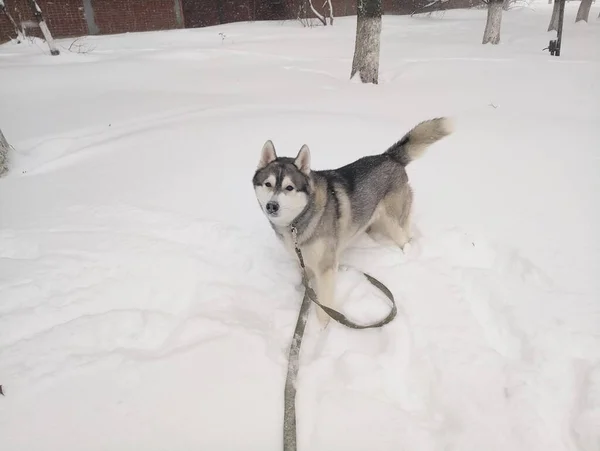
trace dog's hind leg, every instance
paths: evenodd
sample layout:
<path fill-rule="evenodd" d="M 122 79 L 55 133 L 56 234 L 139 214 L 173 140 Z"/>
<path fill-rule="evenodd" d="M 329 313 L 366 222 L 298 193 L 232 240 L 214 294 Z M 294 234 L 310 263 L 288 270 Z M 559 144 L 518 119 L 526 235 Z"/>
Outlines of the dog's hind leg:
<path fill-rule="evenodd" d="M 389 194 L 383 199 L 379 217 L 373 225 L 373 229 L 385 235 L 395 242 L 403 251 L 407 251 L 407 245 L 412 238 L 410 220 L 411 220 L 412 192 L 409 186 L 405 185 L 401 190 Z"/>
<path fill-rule="evenodd" d="M 409 228 L 402 227 L 399 223 L 397 219 L 389 215 L 384 215 L 379 221 L 379 230 L 381 230 L 392 240 L 404 251 L 405 251 L 411 239 L 410 232 Z"/>

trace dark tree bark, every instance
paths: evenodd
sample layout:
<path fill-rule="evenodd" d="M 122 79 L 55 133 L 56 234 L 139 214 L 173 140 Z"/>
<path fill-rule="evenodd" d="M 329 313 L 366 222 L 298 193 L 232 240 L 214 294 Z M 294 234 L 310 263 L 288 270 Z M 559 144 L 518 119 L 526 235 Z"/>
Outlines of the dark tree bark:
<path fill-rule="evenodd" d="M 494 44 L 498 44 L 500 41 L 500 36 L 503 7 L 503 0 L 488 0 L 488 9 L 487 20 L 482 43 L 485 44 L 489 43 Z"/>
<path fill-rule="evenodd" d="M 576 22 L 583 21 L 588 22 L 589 16 L 590 11 L 592 3 L 592 0 L 581 0 L 581 1 L 577 14 L 576 18 Z"/>
<path fill-rule="evenodd" d="M 554 2 L 552 14 L 549 26 L 547 31 L 554 31 L 558 30 L 559 15 L 560 3 L 558 0 L 554 0 Z"/>
<path fill-rule="evenodd" d="M 0 131 L 0 176 L 4 175 L 8 170 L 8 155 L 10 147 L 1 130 Z"/>
<path fill-rule="evenodd" d="M 357 27 L 354 56 L 352 65 L 351 78 L 358 74 L 363 83 L 369 83 L 378 84 L 378 74 L 379 66 L 382 7 L 381 0 L 357 0 Z"/>

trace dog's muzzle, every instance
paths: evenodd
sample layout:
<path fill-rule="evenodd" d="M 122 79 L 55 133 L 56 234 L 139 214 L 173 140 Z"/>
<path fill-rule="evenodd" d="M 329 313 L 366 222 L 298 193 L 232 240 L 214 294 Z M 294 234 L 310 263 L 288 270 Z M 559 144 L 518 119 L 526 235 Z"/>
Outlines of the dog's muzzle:
<path fill-rule="evenodd" d="M 269 215 L 275 215 L 279 210 L 279 203 L 274 201 L 271 201 L 266 204 L 266 210 Z"/>

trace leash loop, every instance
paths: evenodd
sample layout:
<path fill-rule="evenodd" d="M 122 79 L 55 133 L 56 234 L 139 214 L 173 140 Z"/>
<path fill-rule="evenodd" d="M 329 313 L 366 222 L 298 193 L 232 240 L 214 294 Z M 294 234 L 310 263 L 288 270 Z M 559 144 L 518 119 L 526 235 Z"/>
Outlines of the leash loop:
<path fill-rule="evenodd" d="M 354 329 L 365 329 L 382 327 L 392 321 L 397 314 L 397 308 L 393 294 L 383 283 L 367 273 L 362 273 L 372 285 L 378 289 L 388 298 L 392 306 L 388 315 L 380 321 L 370 324 L 362 325 L 354 322 L 338 311 L 320 303 L 313 289 L 309 286 L 304 259 L 298 243 L 298 232 L 296 227 L 293 223 L 290 228 L 294 244 L 295 251 L 302 269 L 302 281 L 305 288 L 305 292 L 296 324 L 288 357 L 288 365 L 284 396 L 283 451 L 297 451 L 296 416 L 295 402 L 296 392 L 296 383 L 299 366 L 299 358 L 302 340 L 307 320 L 311 302 L 315 303 L 327 313 L 334 320 L 347 327 Z"/>

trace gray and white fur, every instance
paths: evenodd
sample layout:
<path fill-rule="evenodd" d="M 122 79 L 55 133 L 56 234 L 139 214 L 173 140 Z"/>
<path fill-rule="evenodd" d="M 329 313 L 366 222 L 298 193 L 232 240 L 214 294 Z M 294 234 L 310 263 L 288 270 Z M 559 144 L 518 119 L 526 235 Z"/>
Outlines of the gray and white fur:
<path fill-rule="evenodd" d="M 320 302 L 335 309 L 335 280 L 341 252 L 357 237 L 364 232 L 387 236 L 403 249 L 411 238 L 410 220 L 413 195 L 405 168 L 410 162 L 421 156 L 428 147 L 451 133 L 451 124 L 447 118 L 436 118 L 420 123 L 382 154 L 367 156 L 340 168 L 332 170 L 310 170 L 310 149 L 304 144 L 295 158 L 277 156 L 273 143 L 269 140 L 263 146 L 259 163 L 253 178 L 253 184 L 258 202 L 276 234 L 295 257 L 291 228 L 292 224 L 297 228 L 298 244 L 303 254 L 311 284 Z M 322 325 L 326 325 L 329 317 L 320 307 L 317 312 Z"/>

